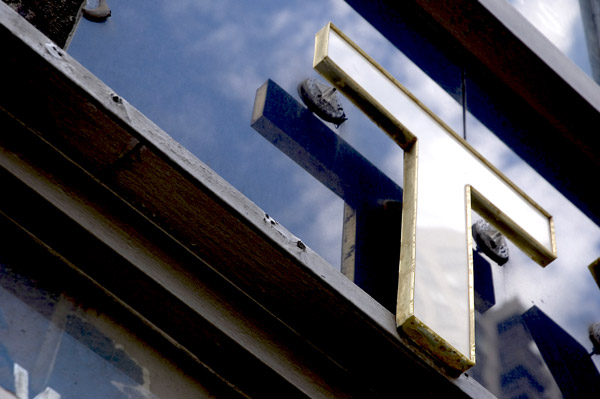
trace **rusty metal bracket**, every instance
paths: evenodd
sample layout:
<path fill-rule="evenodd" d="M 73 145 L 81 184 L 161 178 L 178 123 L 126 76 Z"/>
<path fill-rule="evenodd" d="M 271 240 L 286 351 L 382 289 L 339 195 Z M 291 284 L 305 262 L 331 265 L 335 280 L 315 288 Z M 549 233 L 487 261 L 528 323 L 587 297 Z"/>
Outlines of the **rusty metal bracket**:
<path fill-rule="evenodd" d="M 107 18 L 111 16 L 111 11 L 108 5 L 105 0 L 98 0 L 98 4 L 96 8 L 83 8 L 82 11 L 85 18 L 91 21 L 98 22 L 104 22 Z"/>

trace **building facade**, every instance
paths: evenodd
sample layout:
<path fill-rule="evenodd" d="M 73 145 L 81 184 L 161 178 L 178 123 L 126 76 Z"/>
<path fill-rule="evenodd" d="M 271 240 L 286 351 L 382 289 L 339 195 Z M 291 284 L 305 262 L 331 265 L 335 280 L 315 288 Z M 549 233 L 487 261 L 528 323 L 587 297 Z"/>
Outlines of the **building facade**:
<path fill-rule="evenodd" d="M 100 21 L 80 20 L 81 8 L 66 4 L 49 11 L 24 1 L 0 3 L 0 34 L 4 49 L 0 107 L 0 233 L 0 398 L 330 397 L 573 398 L 596 397 L 600 388 L 594 345 L 587 328 L 600 321 L 600 289 L 596 275 L 600 253 L 600 209 L 594 184 L 600 168 L 598 124 L 600 117 L 600 87 L 507 3 L 489 0 L 400 2 L 348 0 L 285 6 L 195 3 L 111 4 L 111 16 Z M 394 307 L 399 244 L 399 199 L 387 193 L 362 209 L 352 201 L 368 190 L 363 182 L 354 194 L 345 182 L 382 178 L 394 193 L 402 193 L 401 149 L 389 143 L 376 125 L 343 99 L 348 120 L 338 127 L 325 123 L 306 111 L 294 89 L 311 73 L 313 35 L 331 19 L 472 145 L 552 213 L 557 232 L 558 260 L 542 269 L 510 244 L 508 263 L 501 267 L 478 247 L 474 254 L 475 366 L 458 372 L 426 352 L 396 325 Z M 268 80 L 281 96 L 270 122 L 280 117 L 280 132 L 298 131 L 296 142 L 281 134 L 272 137 L 256 126 L 256 91 Z M 39 18 L 69 21 L 59 34 L 45 29 Z M 336 153 L 327 156 L 327 145 L 335 145 Z M 373 192 L 381 192 L 384 183 L 376 183 Z"/>

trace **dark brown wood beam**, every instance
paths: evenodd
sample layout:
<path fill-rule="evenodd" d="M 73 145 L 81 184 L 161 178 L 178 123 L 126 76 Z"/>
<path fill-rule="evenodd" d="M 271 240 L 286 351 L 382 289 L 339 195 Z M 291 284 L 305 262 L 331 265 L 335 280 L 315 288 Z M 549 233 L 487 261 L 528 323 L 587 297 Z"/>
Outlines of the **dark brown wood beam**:
<path fill-rule="evenodd" d="M 81 17 L 81 11 L 84 0 L 56 0 L 52 1 L 38 0 L 1 0 L 7 4 L 26 20 L 62 48 L 67 48 Z"/>

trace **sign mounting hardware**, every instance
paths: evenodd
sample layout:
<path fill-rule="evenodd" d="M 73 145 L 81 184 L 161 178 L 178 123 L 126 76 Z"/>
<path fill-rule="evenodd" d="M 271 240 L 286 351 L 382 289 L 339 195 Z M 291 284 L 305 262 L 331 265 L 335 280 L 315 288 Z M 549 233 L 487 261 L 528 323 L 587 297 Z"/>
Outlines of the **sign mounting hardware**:
<path fill-rule="evenodd" d="M 546 266 L 557 258 L 553 221 L 551 216 L 482 156 L 384 69 L 330 22 L 316 36 L 313 67 L 359 108 L 397 144 L 404 150 L 404 183 L 398 291 L 396 313 L 396 326 L 413 341 L 421 354 L 452 372 L 463 372 L 475 364 L 472 210 L 482 217 L 541 266 Z"/>

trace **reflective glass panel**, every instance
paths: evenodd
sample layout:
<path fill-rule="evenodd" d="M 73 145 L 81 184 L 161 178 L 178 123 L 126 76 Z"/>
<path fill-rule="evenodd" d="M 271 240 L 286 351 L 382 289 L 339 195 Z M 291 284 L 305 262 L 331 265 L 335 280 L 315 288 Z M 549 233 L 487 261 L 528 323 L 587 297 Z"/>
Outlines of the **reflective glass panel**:
<path fill-rule="evenodd" d="M 589 325 L 600 321 L 600 289 L 587 267 L 600 256 L 600 228 L 541 177 L 475 118 L 468 116 L 469 142 L 496 165 L 519 186 L 524 187 L 554 217 L 558 259 L 542 270 L 509 242 L 509 261 L 501 267 L 477 250 L 475 257 L 475 277 L 476 297 L 479 301 L 476 313 L 477 364 L 470 372 L 485 386 L 500 398 L 519 396 L 559 398 L 564 397 L 587 397 L 586 391 L 598 386 L 600 379 L 597 370 L 600 365 L 600 355 L 590 356 L 593 346 L 588 334 Z"/>
<path fill-rule="evenodd" d="M 192 398 L 205 397 L 210 394 L 184 371 L 181 364 L 174 363 L 173 347 L 161 340 L 131 313 L 101 289 L 37 243 L 33 243 L 28 236 L 0 216 L 0 399 L 59 399 L 82 398 L 96 399 L 169 398 Z"/>
<path fill-rule="evenodd" d="M 104 24 L 82 21 L 69 49 L 79 61 L 257 204 L 334 265 L 340 265 L 343 202 L 253 130 L 250 122 L 256 90 L 270 77 L 299 100 L 296 91 L 298 83 L 306 77 L 319 77 L 312 69 L 315 33 L 331 20 L 457 133 L 462 131 L 462 108 L 342 1 L 235 2 L 231 1 L 125 2 L 111 1 L 112 15 Z M 547 364 L 547 345 L 534 339 L 536 323 L 530 321 L 537 316 L 539 326 L 557 325 L 566 335 L 556 334 L 558 346 L 583 348 L 591 353 L 592 346 L 587 334 L 588 324 L 600 321 L 600 291 L 586 266 L 600 256 L 600 230 L 492 134 L 470 117 L 468 121 L 469 143 L 520 187 L 554 217 L 559 258 L 546 268 L 541 268 L 509 242 L 509 262 L 501 267 L 482 255 L 476 258 L 475 273 L 477 364 L 469 373 L 498 396 L 510 397 L 513 381 L 525 381 L 536 389 L 547 386 L 548 392 L 560 391 L 562 383 Z M 396 182 L 402 184 L 403 152 L 344 98 L 343 105 L 349 119 L 335 131 Z M 531 367 L 516 362 L 522 353 L 535 353 L 539 369 L 547 370 L 546 377 L 532 377 Z M 527 337 L 519 346 L 506 344 L 518 341 L 499 337 L 499 331 Z M 572 361 L 561 354 L 555 357 L 567 368 Z M 586 357 L 598 366 L 600 356 Z"/>
<path fill-rule="evenodd" d="M 590 1 L 588 0 L 506 0 L 552 43 L 584 71 L 588 76 L 593 76 L 589 56 L 583 17 L 588 17 L 592 20 L 594 16 L 582 14 L 580 3 Z M 592 12 L 587 10 L 583 8 L 584 12 Z"/>

